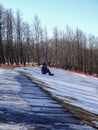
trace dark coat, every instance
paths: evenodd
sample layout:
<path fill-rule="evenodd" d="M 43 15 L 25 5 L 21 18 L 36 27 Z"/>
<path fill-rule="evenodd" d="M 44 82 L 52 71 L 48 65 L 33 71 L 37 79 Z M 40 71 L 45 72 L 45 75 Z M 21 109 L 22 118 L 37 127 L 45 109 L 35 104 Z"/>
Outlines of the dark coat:
<path fill-rule="evenodd" d="M 55 75 L 51 73 L 47 66 L 45 62 L 44 61 L 42 68 L 41 67 L 42 74 L 47 74 L 47 73 L 52 76 Z"/>
<path fill-rule="evenodd" d="M 44 62 L 42 67 L 41 70 L 43 74 L 45 74 L 49 71 L 48 70 L 46 63 Z"/>

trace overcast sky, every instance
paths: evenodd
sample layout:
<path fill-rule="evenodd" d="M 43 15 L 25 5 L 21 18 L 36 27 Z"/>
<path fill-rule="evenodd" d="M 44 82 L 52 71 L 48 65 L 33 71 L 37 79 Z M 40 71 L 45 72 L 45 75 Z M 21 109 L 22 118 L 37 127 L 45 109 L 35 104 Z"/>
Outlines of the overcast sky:
<path fill-rule="evenodd" d="M 36 13 L 41 21 L 42 25 L 46 26 L 49 29 L 47 30 L 51 30 L 56 26 L 57 26 L 61 29 L 65 27 L 67 25 L 73 29 L 77 29 L 75 28 L 77 27 L 83 31 L 88 33 L 93 34 L 96 36 L 98 36 L 98 0 L 0 0 L 0 3 L 6 8 L 12 8 L 15 13 L 17 9 L 19 9 L 22 15 L 23 19 L 29 21 L 27 22 L 32 23 L 33 19 Z"/>

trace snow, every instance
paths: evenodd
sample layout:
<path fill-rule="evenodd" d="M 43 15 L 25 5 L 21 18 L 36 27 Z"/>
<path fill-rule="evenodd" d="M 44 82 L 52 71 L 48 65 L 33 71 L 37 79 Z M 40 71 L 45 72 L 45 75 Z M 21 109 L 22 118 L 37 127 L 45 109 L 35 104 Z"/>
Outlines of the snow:
<path fill-rule="evenodd" d="M 18 124 L 10 124 L 0 123 L 0 130 L 29 130 L 23 126 L 22 127 L 20 123 L 20 125 Z"/>
<path fill-rule="evenodd" d="M 0 69 L 0 114 L 1 116 L 0 116 L 3 121 L 2 116 L 2 115 L 7 115 L 6 111 L 13 114 L 14 112 L 14 114 L 21 111 L 22 112 L 26 112 L 31 109 L 30 108 L 30 107 L 28 103 L 21 97 L 20 97 L 18 93 L 21 91 L 21 85 L 15 78 L 15 76 L 18 76 L 19 74 L 18 72 L 14 71 L 11 70 L 11 74 L 10 75 L 10 70 L 2 69 Z M 26 125 L 16 124 L 13 122 L 4 123 L 0 122 L 0 130 L 27 130 L 25 126 Z M 6 118 L 5 119 L 6 121 Z"/>
<path fill-rule="evenodd" d="M 30 110 L 30 107 L 28 103 L 16 93 L 19 93 L 21 90 L 21 85 L 15 78 L 16 75 L 18 78 L 19 73 L 17 72 L 20 71 L 25 72 L 31 75 L 31 76 L 39 81 L 43 82 L 48 85 L 45 89 L 46 89 L 50 92 L 55 96 L 60 98 L 64 100 L 64 101 L 82 108 L 86 110 L 95 114 L 98 114 L 98 78 L 87 76 L 80 74 L 78 74 L 63 70 L 60 69 L 50 68 L 51 72 L 54 73 L 54 76 L 49 76 L 48 74 L 44 75 L 41 72 L 41 68 L 39 67 L 27 67 L 23 68 L 15 68 L 14 70 L 0 69 L 0 92 L 2 92 L 0 95 L 0 108 L 2 109 L 4 108 L 11 112 L 13 112 L 13 108 L 14 109 L 17 111 L 19 111 L 26 112 Z M 9 124 L 1 123 L 0 124 L 0 129 L 5 130 L 5 129 L 12 130 L 26 130 L 28 129 L 24 126 L 26 125 L 17 124 L 13 124 L 13 122 Z M 4 75 L 8 75 L 10 72 L 10 70 L 13 75 L 11 76 L 6 76 Z M 93 121 L 97 126 L 98 124 L 98 122 L 94 121 Z M 74 125 L 73 125 L 70 127 L 78 127 Z M 6 92 L 7 91 L 6 95 L 5 93 L 4 95 L 3 92 Z M 14 102 L 17 100 L 18 100 L 18 102 Z"/>
<path fill-rule="evenodd" d="M 18 70 L 23 71 L 28 73 L 33 77 L 47 84 L 49 87 L 45 88 L 49 91 L 55 96 L 59 97 L 60 98 L 69 103 L 82 108 L 85 110 L 86 110 L 95 114 L 98 114 L 98 82 L 98 78 L 93 77 L 89 76 L 81 75 L 83 74 L 78 74 L 71 72 L 59 69 L 51 68 L 50 69 L 53 74 L 54 72 L 54 76 L 49 76 L 48 74 L 44 75 L 42 74 L 40 70 L 42 68 L 38 67 L 32 67 L 30 68 L 19 68 L 15 70 L 20 71 Z"/>

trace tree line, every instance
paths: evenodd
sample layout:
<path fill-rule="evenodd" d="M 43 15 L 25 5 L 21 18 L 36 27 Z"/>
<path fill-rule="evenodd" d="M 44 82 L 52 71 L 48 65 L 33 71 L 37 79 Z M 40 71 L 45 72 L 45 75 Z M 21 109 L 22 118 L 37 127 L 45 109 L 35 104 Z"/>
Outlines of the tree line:
<path fill-rule="evenodd" d="M 77 28 L 74 30 L 67 26 L 64 29 L 60 30 L 56 25 L 53 30 L 53 34 L 50 39 L 47 29 L 48 28 L 42 27 L 41 22 L 37 15 L 35 15 L 32 21 L 32 25 L 28 24 L 27 22 L 22 19 L 20 11 L 18 11 L 14 14 L 12 9 L 5 9 L 0 3 L 0 65 L 3 64 L 14 64 L 14 63 L 18 65 L 21 64 L 31 63 L 32 61 L 37 63 L 39 65 L 44 61 L 45 61 L 50 65 L 59 68 L 80 71 L 91 74 L 98 74 L 98 38 L 93 35 L 87 34 L 85 33 L 81 30 Z"/>

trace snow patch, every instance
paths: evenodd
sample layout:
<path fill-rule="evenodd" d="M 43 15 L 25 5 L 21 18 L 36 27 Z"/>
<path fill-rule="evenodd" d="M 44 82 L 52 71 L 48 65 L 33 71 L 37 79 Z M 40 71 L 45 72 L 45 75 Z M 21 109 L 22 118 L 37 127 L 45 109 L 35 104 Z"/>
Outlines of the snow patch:
<path fill-rule="evenodd" d="M 87 76 L 80 74 L 78 74 L 70 72 L 63 70 L 52 68 L 50 68 L 50 70 L 53 74 L 54 72 L 54 76 L 44 75 L 41 73 L 41 68 L 35 67 L 28 68 L 28 67 L 26 68 L 18 68 L 15 70 L 19 71 L 23 71 L 28 73 L 32 75 L 32 77 L 33 77 L 49 85 L 49 89 L 48 87 L 45 88 L 49 91 L 54 95 L 60 98 L 64 98 L 62 99 L 66 101 L 66 100 L 72 104 L 82 108 L 88 111 L 93 113 L 98 114 L 98 82 L 98 78 Z M 70 98 L 65 98 L 68 97 Z M 77 100 L 74 100 L 75 99 Z"/>

